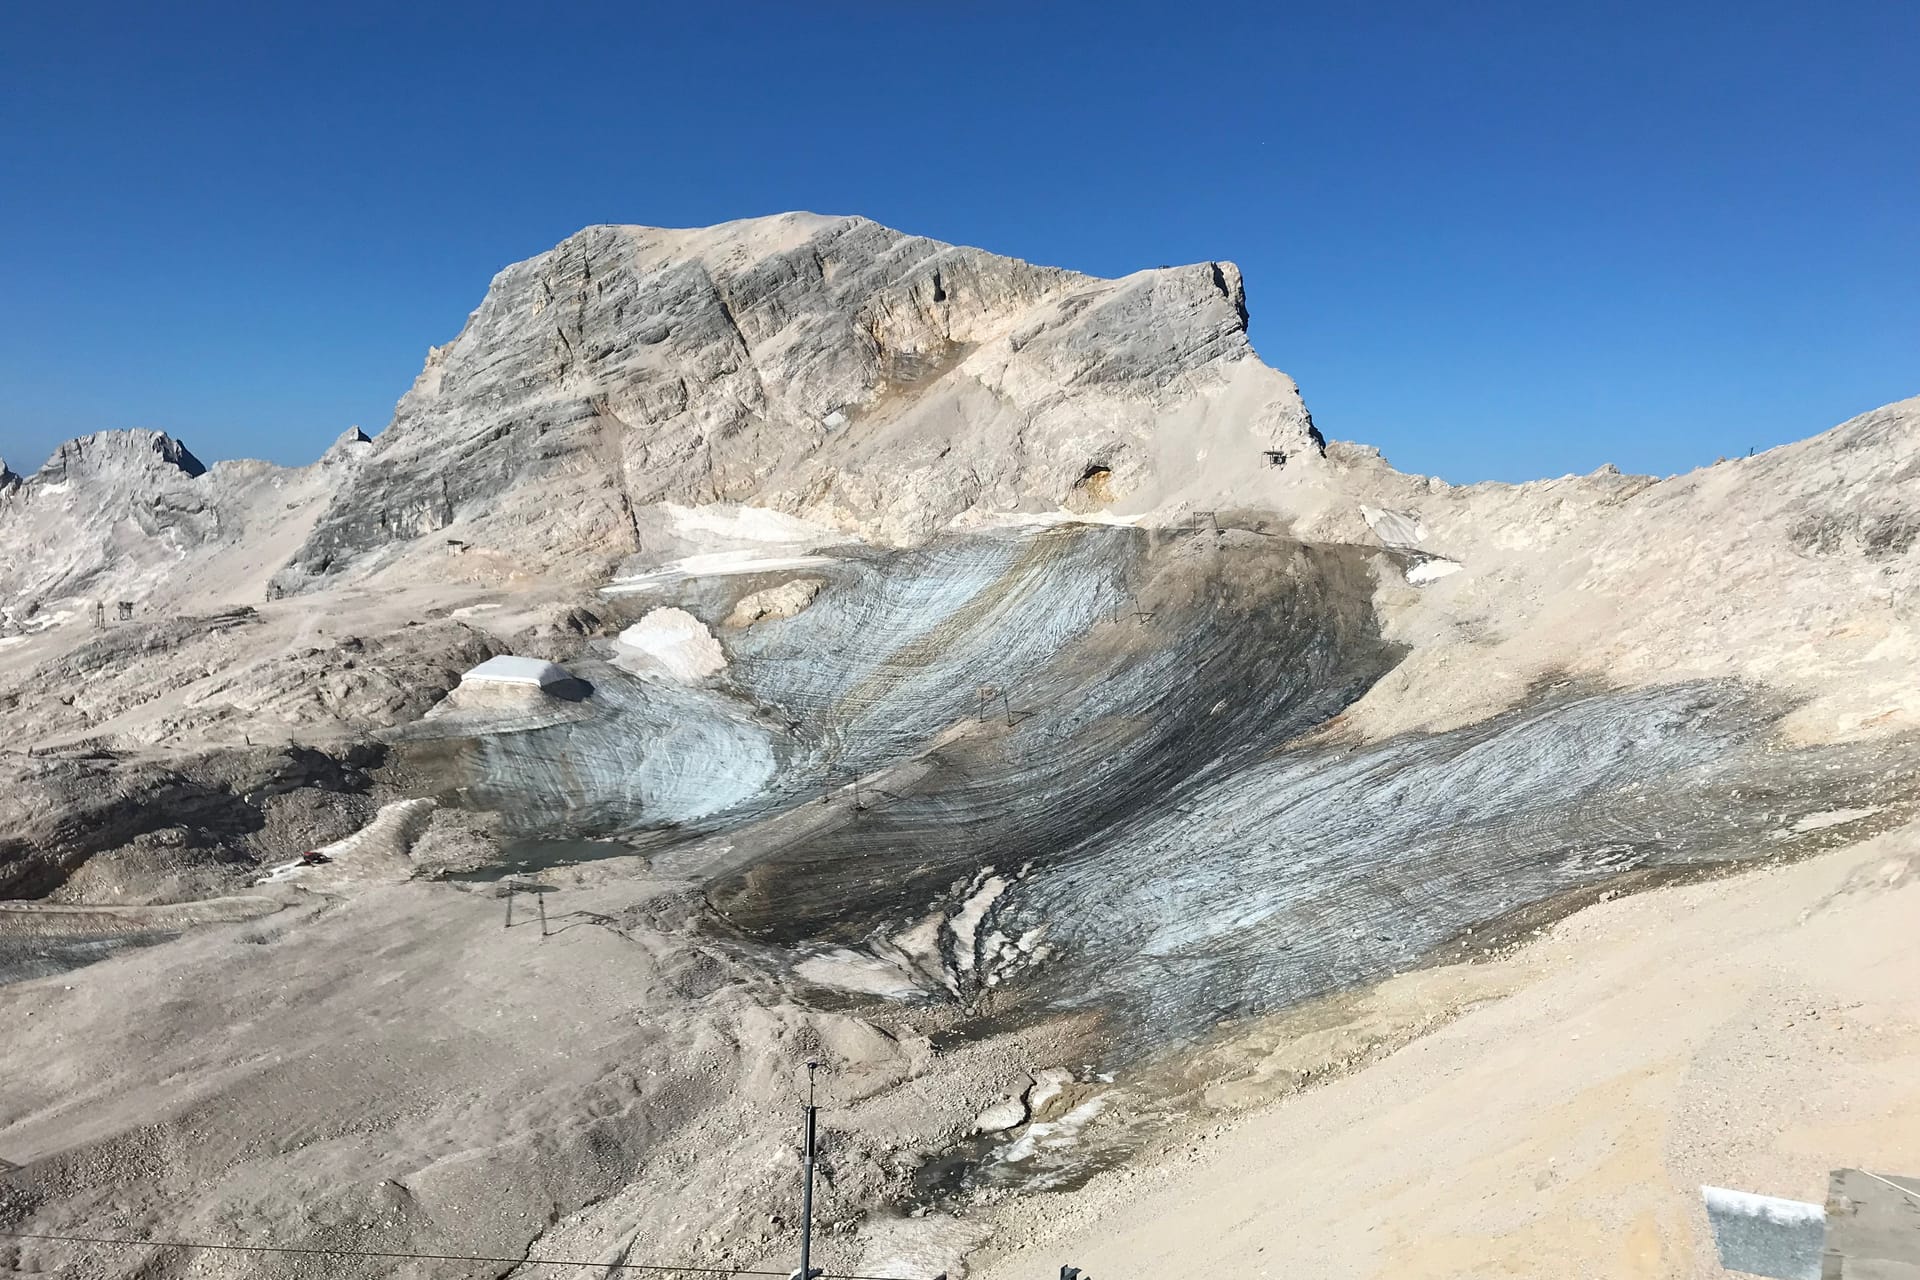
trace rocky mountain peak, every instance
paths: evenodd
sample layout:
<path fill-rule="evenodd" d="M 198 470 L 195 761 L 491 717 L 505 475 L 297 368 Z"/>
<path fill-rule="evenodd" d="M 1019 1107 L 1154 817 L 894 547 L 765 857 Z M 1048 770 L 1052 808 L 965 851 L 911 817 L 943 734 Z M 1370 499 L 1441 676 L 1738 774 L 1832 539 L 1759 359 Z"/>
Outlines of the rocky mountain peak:
<path fill-rule="evenodd" d="M 970 511 L 1054 510 L 1087 497 L 1075 488 L 1091 470 L 1104 474 L 1100 500 L 1143 508 L 1168 498 L 1211 501 L 1253 469 L 1318 455 L 1319 441 L 1292 381 L 1260 363 L 1247 340 L 1245 291 L 1237 267 L 1217 261 L 1106 280 L 901 233 L 863 218 L 794 213 L 688 229 L 603 225 L 585 228 L 544 253 L 500 271 L 458 337 L 431 352 L 421 375 L 275 586 L 298 591 L 322 577 L 439 545 L 427 535 L 459 524 L 461 539 L 539 571 L 574 568 L 585 578 L 637 548 L 636 509 L 654 503 L 750 502 L 800 514 L 887 541 L 917 542 Z"/>
<path fill-rule="evenodd" d="M 370 437 L 356 425 L 350 427 L 337 438 L 323 454 L 320 460 L 322 464 L 332 464 L 363 456 L 370 451 L 372 444 Z"/>
<path fill-rule="evenodd" d="M 132 477 L 149 474 L 198 478 L 208 469 L 188 448 L 165 432 L 148 429 L 117 429 L 97 432 L 62 443 L 33 479 L 40 484 L 55 485 L 111 474 Z"/>

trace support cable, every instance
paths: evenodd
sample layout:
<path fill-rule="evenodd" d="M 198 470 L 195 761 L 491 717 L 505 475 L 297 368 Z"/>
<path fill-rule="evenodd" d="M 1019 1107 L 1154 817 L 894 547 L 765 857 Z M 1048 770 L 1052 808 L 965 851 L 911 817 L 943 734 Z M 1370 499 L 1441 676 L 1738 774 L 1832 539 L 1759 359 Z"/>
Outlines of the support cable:
<path fill-rule="evenodd" d="M 598 1267 L 607 1270 L 673 1272 L 725 1276 L 776 1277 L 786 1280 L 791 1272 L 652 1263 L 590 1261 L 547 1258 L 441 1254 L 294 1246 L 241 1245 L 186 1241 L 167 1241 L 45 1234 L 0 1230 L 0 1238 L 135 1248 L 188 1250 L 197 1249 L 230 1252 L 408 1260 L 514 1264 L 524 1266 Z M 906 1280 L 910 1278 L 821 1273 L 821 1280 Z"/>

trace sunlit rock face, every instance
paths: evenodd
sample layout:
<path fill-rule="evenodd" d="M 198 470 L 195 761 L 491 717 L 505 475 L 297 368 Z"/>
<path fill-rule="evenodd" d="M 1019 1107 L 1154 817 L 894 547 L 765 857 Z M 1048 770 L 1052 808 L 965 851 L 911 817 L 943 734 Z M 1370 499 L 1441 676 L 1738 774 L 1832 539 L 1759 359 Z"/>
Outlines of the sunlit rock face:
<path fill-rule="evenodd" d="M 1258 362 L 1247 340 L 1244 289 L 1232 264 L 1207 263 L 1102 280 L 896 232 L 864 219 L 792 214 L 693 230 L 600 225 L 499 274 L 458 338 L 434 351 L 354 482 L 339 493 L 275 588 L 292 592 L 356 567 L 377 567 L 455 538 L 528 567 L 593 575 L 637 544 L 636 509 L 662 502 L 755 501 L 896 541 L 919 541 L 969 509 L 1057 508 L 1096 470 L 1103 503 L 1163 490 L 1214 448 L 1214 465 L 1241 472 L 1267 452 L 1304 459 L 1319 443 L 1292 381 Z"/>

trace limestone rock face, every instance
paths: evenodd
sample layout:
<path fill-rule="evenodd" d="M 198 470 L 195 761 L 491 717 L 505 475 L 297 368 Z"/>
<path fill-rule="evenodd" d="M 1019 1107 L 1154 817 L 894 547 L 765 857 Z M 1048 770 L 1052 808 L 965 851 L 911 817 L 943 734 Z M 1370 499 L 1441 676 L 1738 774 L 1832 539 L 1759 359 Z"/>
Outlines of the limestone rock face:
<path fill-rule="evenodd" d="M 338 464 L 352 461 L 364 456 L 371 450 L 372 441 L 357 425 L 340 435 L 322 456 L 321 461 L 326 464 Z"/>
<path fill-rule="evenodd" d="M 206 466 L 178 440 L 154 430 L 115 430 L 96 433 L 64 443 L 38 472 L 24 480 L 8 472 L 0 478 L 0 634 L 35 630 L 104 605 L 111 613 L 122 599 L 138 608 L 193 602 L 204 583 L 217 598 L 259 593 L 273 567 L 303 539 L 328 484 L 358 460 L 343 452 L 309 468 L 290 469 L 245 459 Z"/>
<path fill-rule="evenodd" d="M 209 499 L 210 486 L 199 482 L 207 470 L 183 445 L 158 430 L 105 431 L 63 443 L 34 477 L 0 479 L 0 625 L 26 626 L 48 606 L 76 605 L 79 597 L 126 582 L 142 566 L 220 536 L 219 517 Z"/>
<path fill-rule="evenodd" d="M 881 539 L 916 542 L 971 508 L 1055 510 L 1091 468 L 1105 469 L 1114 500 L 1166 488 L 1170 453 L 1192 462 L 1228 424 L 1240 470 L 1267 450 L 1296 457 L 1316 452 L 1318 440 L 1292 381 L 1260 364 L 1248 343 L 1240 272 L 1218 262 L 1105 281 L 896 232 L 864 219 L 792 214 L 695 230 L 597 226 L 499 274 L 458 338 L 434 351 L 392 420 L 275 585 L 296 592 L 330 575 L 430 551 L 440 530 L 528 569 L 595 575 L 639 544 L 634 508 L 655 503 L 751 502 L 809 515 Z"/>

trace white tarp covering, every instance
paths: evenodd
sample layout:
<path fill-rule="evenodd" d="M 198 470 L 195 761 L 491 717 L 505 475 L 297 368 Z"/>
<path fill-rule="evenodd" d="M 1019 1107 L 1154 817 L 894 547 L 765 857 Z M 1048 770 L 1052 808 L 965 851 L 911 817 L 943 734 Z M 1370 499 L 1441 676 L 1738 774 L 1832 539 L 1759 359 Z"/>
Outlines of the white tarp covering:
<path fill-rule="evenodd" d="M 679 608 L 656 608 L 621 632 L 615 643 L 615 663 L 637 674 L 649 670 L 659 670 L 682 682 L 698 681 L 726 669 L 727 661 L 720 643 L 699 619 Z"/>
<path fill-rule="evenodd" d="M 499 655 L 488 659 L 463 675 L 461 685 L 490 684 L 525 685 L 546 688 L 572 679 L 568 672 L 557 664 L 539 659 L 509 655 Z"/>

